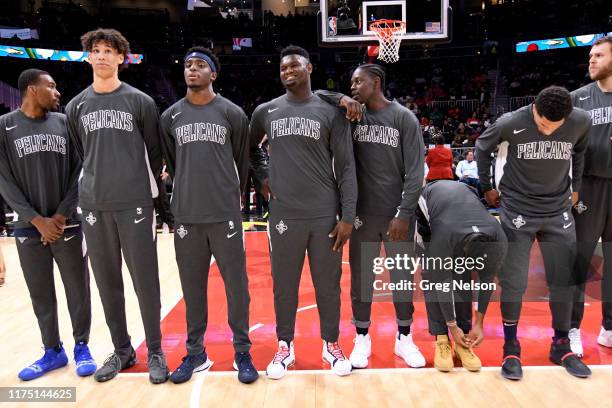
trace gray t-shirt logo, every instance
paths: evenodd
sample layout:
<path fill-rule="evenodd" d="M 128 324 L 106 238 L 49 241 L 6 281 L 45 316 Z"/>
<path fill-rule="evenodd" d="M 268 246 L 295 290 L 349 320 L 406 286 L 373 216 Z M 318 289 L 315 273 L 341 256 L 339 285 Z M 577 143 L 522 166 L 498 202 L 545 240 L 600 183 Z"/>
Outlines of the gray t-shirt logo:
<path fill-rule="evenodd" d="M 101 129 L 114 129 L 132 132 L 133 130 L 133 118 L 131 113 L 121 111 L 104 109 L 106 110 L 100 110 L 88 113 L 80 117 L 83 126 L 86 134 L 93 131 Z"/>
<path fill-rule="evenodd" d="M 19 138 L 14 141 L 17 153 L 20 159 L 27 155 L 35 153 L 48 151 L 49 152 L 55 152 L 66 156 L 66 141 L 65 137 L 52 134 L 37 134 Z"/>
<path fill-rule="evenodd" d="M 312 138 L 319 141 L 320 135 L 320 128 L 321 126 L 320 122 L 314 120 L 301 117 L 291 117 L 289 118 L 284 118 L 272 121 L 271 124 L 272 139 L 283 136 L 292 135 L 298 135 Z"/>

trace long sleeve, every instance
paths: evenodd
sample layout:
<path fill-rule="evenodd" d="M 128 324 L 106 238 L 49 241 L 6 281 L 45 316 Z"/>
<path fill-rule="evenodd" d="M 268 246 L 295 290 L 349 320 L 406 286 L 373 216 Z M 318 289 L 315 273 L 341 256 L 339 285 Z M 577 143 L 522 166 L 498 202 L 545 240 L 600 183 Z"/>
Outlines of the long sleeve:
<path fill-rule="evenodd" d="M 82 163 L 78 156 L 76 149 L 70 141 L 68 150 L 70 169 L 69 186 L 64 197 L 58 206 L 56 213 L 68 218 L 74 213 L 78 204 L 78 181 L 82 168 Z"/>
<path fill-rule="evenodd" d="M 176 142 L 170 126 L 170 120 L 171 112 L 167 109 L 161 116 L 159 123 L 160 127 L 160 132 L 159 130 L 162 150 L 168 172 L 173 180 L 175 176 L 176 166 Z"/>
<path fill-rule="evenodd" d="M 261 182 L 269 178 L 269 167 L 265 155 L 262 154 L 259 148 L 259 144 L 266 132 L 264 128 L 263 117 L 264 109 L 260 108 L 264 105 L 260 105 L 253 113 L 249 127 L 249 145 L 251 166 L 254 176 Z"/>
<path fill-rule="evenodd" d="M 240 191 L 244 192 L 246 185 L 248 176 L 249 164 L 249 124 L 248 119 L 244 112 L 240 109 L 230 111 L 230 123 L 232 123 L 232 148 L 234 160 L 238 171 L 240 182 Z"/>
<path fill-rule="evenodd" d="M 314 93 L 320 97 L 321 97 L 321 99 L 335 107 L 340 107 L 340 102 L 341 100 L 345 95 L 341 93 L 331 91 L 323 90 L 318 90 L 314 92 Z"/>
<path fill-rule="evenodd" d="M 21 220 L 28 222 L 39 215 L 33 208 L 14 178 L 12 171 L 9 165 L 6 142 L 6 135 L 3 126 L 0 130 L 0 193 L 5 200 L 14 211 L 15 209 Z"/>
<path fill-rule="evenodd" d="M 460 180 L 463 176 L 463 173 L 464 161 L 460 161 L 457 166 L 455 174 Z"/>
<path fill-rule="evenodd" d="M 332 152 L 335 174 L 340 194 L 340 199 L 342 210 L 342 221 L 348 222 L 352 224 L 356 215 L 357 191 L 357 184 L 355 162 L 349 121 L 343 117 L 338 110 L 332 122 L 330 146 Z"/>
<path fill-rule="evenodd" d="M 491 165 L 492 161 L 491 154 L 495 151 L 497 147 L 503 140 L 503 116 L 485 130 L 486 131 L 476 140 L 476 150 L 475 154 L 477 163 L 479 177 L 482 189 L 485 192 L 492 189 L 491 174 Z"/>
<path fill-rule="evenodd" d="M 402 193 L 402 199 L 396 217 L 405 220 L 409 220 L 413 215 L 418 202 L 422 186 L 422 182 L 424 175 L 424 144 L 420 126 L 416 118 L 407 112 L 402 117 L 402 149 L 405 172 Z"/>
<path fill-rule="evenodd" d="M 162 165 L 162 157 L 160 145 L 159 122 L 159 115 L 157 107 L 152 99 L 145 99 L 142 104 L 142 133 L 149 160 L 149 164 L 153 175 L 157 177 L 160 173 Z"/>
<path fill-rule="evenodd" d="M 78 120 L 77 115 L 75 111 L 75 99 L 68 104 L 66 111 L 66 124 L 70 141 L 71 148 L 74 148 L 78 158 L 82 161 L 84 160 L 84 149 L 83 144 L 78 131 Z"/>
<path fill-rule="evenodd" d="M 585 126 L 583 131 L 578 140 L 575 144 L 572 153 L 572 191 L 576 192 L 580 191 L 585 162 L 585 156 L 588 145 L 588 137 L 591 127 L 591 120 L 587 113 L 585 113 Z"/>

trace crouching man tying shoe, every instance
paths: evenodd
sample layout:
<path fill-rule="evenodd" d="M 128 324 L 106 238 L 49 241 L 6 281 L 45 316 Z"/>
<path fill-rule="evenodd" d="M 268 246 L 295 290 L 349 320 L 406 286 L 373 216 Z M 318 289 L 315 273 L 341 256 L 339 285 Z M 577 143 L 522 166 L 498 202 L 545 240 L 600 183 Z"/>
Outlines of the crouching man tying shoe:
<path fill-rule="evenodd" d="M 481 343 L 484 338 L 483 324 L 486 311 L 492 294 L 495 290 L 494 278 L 503 263 L 507 248 L 507 242 L 503 230 L 495 218 L 490 215 L 480 201 L 476 190 L 462 183 L 440 179 L 429 184 L 423 189 L 417 210 L 418 232 L 423 239 L 425 251 L 420 260 L 423 272 L 420 286 L 424 293 L 430 334 L 436 337 L 434 366 L 445 373 L 454 367 L 450 341 L 448 336 L 449 330 L 455 344 L 455 353 L 465 368 L 471 371 L 479 371 L 482 365 L 480 359 L 473 353 L 473 348 Z M 478 288 L 476 319 L 472 326 L 472 292 Z M 479 276 L 478 282 L 472 280 L 472 272 Z"/>

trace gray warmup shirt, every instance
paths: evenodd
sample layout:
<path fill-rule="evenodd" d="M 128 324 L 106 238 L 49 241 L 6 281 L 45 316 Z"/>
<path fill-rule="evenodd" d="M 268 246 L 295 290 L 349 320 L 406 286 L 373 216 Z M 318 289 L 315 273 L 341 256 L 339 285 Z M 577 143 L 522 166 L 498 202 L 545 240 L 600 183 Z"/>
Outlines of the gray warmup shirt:
<path fill-rule="evenodd" d="M 612 92 L 603 92 L 599 87 L 596 82 L 590 84 L 576 90 L 571 93 L 574 106 L 583 109 L 590 114 L 592 126 L 590 131 L 588 145 L 585 156 L 584 172 L 584 176 L 592 176 L 609 179 L 612 179 Z"/>
<path fill-rule="evenodd" d="M 66 108 L 69 135 L 83 161 L 83 176 L 79 183 L 79 204 L 81 208 L 92 210 L 113 211 L 152 206 L 152 200 L 158 193 L 156 178 L 159 174 L 162 161 L 159 132 L 159 117 L 157 108 L 152 98 L 124 82 L 117 89 L 110 93 L 98 94 L 91 85 L 70 101 Z"/>
<path fill-rule="evenodd" d="M 69 218 L 74 214 L 77 205 L 78 195 L 77 181 L 81 168 L 81 164 L 73 147 L 69 141 L 66 125 L 66 117 L 59 113 L 48 113 L 44 119 L 39 120 L 28 118 L 19 110 L 0 116 L 0 193 L 9 204 L 17 213 L 19 217 L 15 224 L 15 228 L 32 228 L 30 221 L 37 216 L 50 217 L 57 213 Z"/>
<path fill-rule="evenodd" d="M 248 173 L 248 120 L 241 108 L 217 94 L 211 102 L 205 105 L 194 105 L 184 98 L 175 103 L 162 114 L 160 122 L 163 148 L 169 172 L 174 181 L 171 209 L 176 221 L 186 223 L 207 223 L 227 221 L 240 212 L 240 195 L 245 186 Z"/>
<path fill-rule="evenodd" d="M 424 144 L 420 126 L 416 117 L 412 112 L 394 101 L 379 111 L 364 110 L 361 122 L 351 124 L 358 185 L 357 214 L 397 217 L 406 220 L 413 217 L 419 196 L 424 175 Z M 343 94 L 326 91 L 316 91 L 322 98 L 337 106 Z"/>
<path fill-rule="evenodd" d="M 251 146 L 257 145 L 266 133 L 270 148 L 269 178 L 271 190 L 276 197 L 270 201 L 270 210 L 277 218 L 296 219 L 316 218 L 337 215 L 341 209 L 342 220 L 350 223 L 354 221 L 357 196 L 357 185 L 355 173 L 355 165 L 350 134 L 350 124 L 338 109 L 331 107 L 315 94 L 303 102 L 292 101 L 285 95 L 258 106 L 252 116 L 250 127 Z M 268 167 L 262 162 L 254 163 L 254 171 L 258 178 L 263 179 L 268 178 Z"/>
<path fill-rule="evenodd" d="M 557 215 L 571 208 L 571 191 L 579 191 L 584 165 L 584 156 L 588 141 L 588 133 L 590 129 L 590 117 L 583 109 L 574 108 L 561 127 L 548 137 L 540 133 L 533 118 L 532 105 L 528 105 L 513 112 L 503 115 L 476 140 L 476 156 L 481 184 L 483 191 L 491 190 L 491 155 L 498 147 L 498 154 L 495 170 L 496 186 L 501 193 L 502 206 L 519 214 L 535 217 Z"/>

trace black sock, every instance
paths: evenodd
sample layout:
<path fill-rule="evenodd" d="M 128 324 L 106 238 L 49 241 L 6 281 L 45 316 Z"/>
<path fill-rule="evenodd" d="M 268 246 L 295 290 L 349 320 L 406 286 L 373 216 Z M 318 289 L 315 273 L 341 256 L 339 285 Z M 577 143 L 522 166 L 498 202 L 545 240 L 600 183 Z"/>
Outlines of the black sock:
<path fill-rule="evenodd" d="M 410 332 L 411 326 L 409 325 L 407 326 L 398 326 L 398 331 L 400 335 L 404 335 L 406 336 L 410 334 Z"/>
<path fill-rule="evenodd" d="M 62 344 L 60 342 L 60 344 L 54 347 L 53 346 L 53 350 L 57 353 L 61 352 L 62 348 Z"/>
<path fill-rule="evenodd" d="M 555 329 L 554 330 L 554 335 L 553 340 L 556 341 L 562 338 L 567 338 L 569 333 L 568 331 L 562 331 Z"/>
<path fill-rule="evenodd" d="M 283 339 L 279 339 L 279 343 L 281 341 L 285 341 L 288 347 L 290 346 L 291 342 L 291 341 Z"/>
<path fill-rule="evenodd" d="M 504 334 L 505 341 L 516 340 L 517 338 L 517 327 L 518 323 L 517 322 L 511 323 L 503 322 L 503 326 Z"/>
<path fill-rule="evenodd" d="M 367 335 L 369 331 L 369 328 L 366 328 L 356 327 L 356 333 L 359 335 Z"/>

